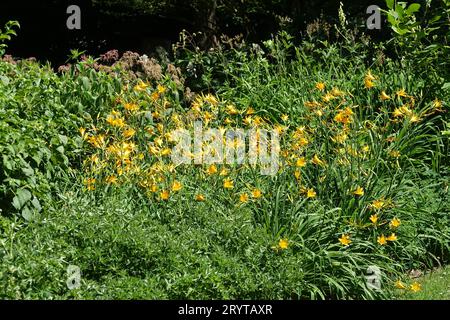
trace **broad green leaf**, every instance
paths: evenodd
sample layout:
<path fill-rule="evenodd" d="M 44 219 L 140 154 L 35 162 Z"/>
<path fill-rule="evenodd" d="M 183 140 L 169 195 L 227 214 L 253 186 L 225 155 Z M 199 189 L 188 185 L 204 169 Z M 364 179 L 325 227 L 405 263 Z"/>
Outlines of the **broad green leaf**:
<path fill-rule="evenodd" d="M 23 170 L 22 171 L 25 175 L 30 176 L 34 175 L 34 171 L 33 168 L 29 167 L 25 167 L 21 169 Z"/>
<path fill-rule="evenodd" d="M 5 167 L 7 169 L 11 171 L 13 168 L 13 162 L 9 159 L 7 155 L 3 155 L 3 164 Z"/>
<path fill-rule="evenodd" d="M 5 26 L 6 26 L 6 29 L 9 29 L 14 26 L 17 27 L 21 28 L 20 27 L 20 23 L 18 21 L 12 20 L 10 21 L 8 21 Z"/>
<path fill-rule="evenodd" d="M 393 25 L 397 25 L 398 23 L 398 15 L 395 11 L 391 10 L 388 13 L 387 17 L 390 24 Z"/>
<path fill-rule="evenodd" d="M 81 80 L 83 85 L 86 90 L 91 90 L 91 83 L 89 79 L 90 78 L 84 77 L 82 77 Z"/>
<path fill-rule="evenodd" d="M 404 14 L 404 8 L 401 3 L 400 3 L 395 6 L 395 11 L 398 15 L 398 16 L 400 19 L 403 18 Z"/>
<path fill-rule="evenodd" d="M 68 137 L 64 135 L 59 135 L 60 140 L 63 145 L 66 145 L 68 141 Z"/>
<path fill-rule="evenodd" d="M 30 191 L 26 189 L 19 189 L 16 194 L 16 195 L 13 199 L 13 206 L 18 210 L 20 210 L 24 205 L 26 203 L 32 198 L 32 195 Z"/>
<path fill-rule="evenodd" d="M 22 210 L 22 216 L 25 220 L 30 221 L 33 217 L 33 211 L 28 208 L 28 206 L 25 206 Z"/>
<path fill-rule="evenodd" d="M 434 17 L 430 19 L 429 23 L 431 24 L 436 22 L 440 20 L 441 19 L 441 15 L 438 15 L 434 16 Z"/>
<path fill-rule="evenodd" d="M 409 32 L 408 31 L 407 29 L 402 29 L 399 27 L 393 26 L 391 27 L 394 31 L 395 32 L 400 35 L 404 35 Z"/>
<path fill-rule="evenodd" d="M 386 4 L 389 9 L 393 9 L 395 0 L 386 0 Z"/>
<path fill-rule="evenodd" d="M 41 205 L 39 201 L 35 196 L 31 202 L 35 209 L 36 209 L 39 213 L 42 209 Z"/>
<path fill-rule="evenodd" d="M 417 3 L 412 3 L 414 4 L 410 4 L 408 8 L 407 8 L 405 12 L 409 15 L 410 15 L 420 10 L 421 5 Z"/>
<path fill-rule="evenodd" d="M 0 74 L 0 79 L 2 83 L 6 86 L 8 85 L 10 81 L 8 77 L 1 75 Z"/>
<path fill-rule="evenodd" d="M 39 166 L 42 160 L 42 154 L 40 153 L 38 153 L 34 155 L 33 154 L 32 158 L 36 163 Z"/>

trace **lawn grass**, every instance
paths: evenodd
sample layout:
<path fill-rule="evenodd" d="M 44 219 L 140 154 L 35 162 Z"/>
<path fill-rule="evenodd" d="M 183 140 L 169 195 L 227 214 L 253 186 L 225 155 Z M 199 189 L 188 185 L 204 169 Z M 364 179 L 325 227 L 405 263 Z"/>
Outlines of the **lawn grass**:
<path fill-rule="evenodd" d="M 399 294 L 399 299 L 414 300 L 450 300 L 450 266 L 448 266 L 443 268 L 435 270 L 421 277 L 417 281 L 422 285 L 422 290 L 416 293 L 409 292 L 407 293 Z"/>

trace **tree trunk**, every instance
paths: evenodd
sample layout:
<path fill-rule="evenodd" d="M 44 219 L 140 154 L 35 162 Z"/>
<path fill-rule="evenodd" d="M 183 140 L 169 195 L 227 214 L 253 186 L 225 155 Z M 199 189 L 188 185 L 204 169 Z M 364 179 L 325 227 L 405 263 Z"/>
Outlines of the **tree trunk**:
<path fill-rule="evenodd" d="M 218 43 L 216 35 L 217 29 L 216 10 L 217 12 L 217 0 L 209 0 L 206 12 L 206 17 L 204 25 L 204 35 L 202 43 L 202 47 L 206 49 L 216 46 Z"/>

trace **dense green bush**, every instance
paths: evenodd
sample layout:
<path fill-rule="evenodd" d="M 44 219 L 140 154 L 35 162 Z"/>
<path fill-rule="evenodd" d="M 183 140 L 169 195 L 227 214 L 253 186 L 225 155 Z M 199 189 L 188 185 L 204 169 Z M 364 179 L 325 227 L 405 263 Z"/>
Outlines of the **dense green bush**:
<path fill-rule="evenodd" d="M 448 57 L 450 50 L 450 2 L 446 0 L 423 1 L 415 3 L 398 2 L 393 0 L 386 0 L 387 8 L 386 13 L 388 22 L 393 32 L 394 36 L 391 43 L 401 62 L 406 65 L 414 65 L 415 73 L 428 78 L 430 82 L 430 90 L 436 91 L 442 88 L 448 90 L 450 87 L 450 77 Z"/>
<path fill-rule="evenodd" d="M 115 92 L 121 88 L 120 82 L 112 76 L 94 70 L 85 63 L 80 63 L 70 72 L 58 75 L 48 66 L 42 66 L 31 60 L 24 60 L 17 62 L 0 62 L 0 133 L 0 148 L 2 156 L 0 195 L 1 209 L 9 214 L 17 212 L 29 219 L 43 208 L 41 201 L 51 194 L 52 186 L 58 181 L 72 178 L 72 169 L 76 169 L 79 164 L 81 149 L 81 138 L 76 136 L 79 127 L 90 122 L 97 112 L 113 101 Z"/>

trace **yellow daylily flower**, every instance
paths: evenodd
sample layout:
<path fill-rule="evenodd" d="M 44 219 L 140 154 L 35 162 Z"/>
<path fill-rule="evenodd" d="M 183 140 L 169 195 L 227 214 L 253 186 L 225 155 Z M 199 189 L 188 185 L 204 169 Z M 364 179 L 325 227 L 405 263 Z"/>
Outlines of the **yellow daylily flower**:
<path fill-rule="evenodd" d="M 385 239 L 388 241 L 397 241 L 397 235 L 396 237 L 395 233 L 393 233 Z"/>
<path fill-rule="evenodd" d="M 258 189 L 256 188 L 252 190 L 252 197 L 256 199 L 261 197 L 262 196 L 262 192 Z"/>
<path fill-rule="evenodd" d="M 346 234 L 344 234 L 338 239 L 340 243 L 344 246 L 349 246 L 352 241 L 350 238 L 350 236 Z"/>
<path fill-rule="evenodd" d="M 312 163 L 316 165 L 323 166 L 325 165 L 325 162 L 318 157 L 316 153 L 313 157 L 312 162 Z"/>
<path fill-rule="evenodd" d="M 179 181 L 174 181 L 172 187 L 172 191 L 176 192 L 181 190 L 183 186 L 182 185 Z"/>
<path fill-rule="evenodd" d="M 288 240 L 286 239 L 280 239 L 279 244 L 278 242 L 278 247 L 282 250 L 284 250 L 288 248 L 289 244 Z"/>
<path fill-rule="evenodd" d="M 392 219 L 389 225 L 390 225 L 391 228 L 398 228 L 400 226 L 401 222 L 401 220 L 395 217 L 395 218 Z"/>
<path fill-rule="evenodd" d="M 239 199 L 241 203 L 245 203 L 248 202 L 249 198 L 248 194 L 244 193 L 242 194 L 241 194 Z"/>
<path fill-rule="evenodd" d="M 163 190 L 160 194 L 160 198 L 165 201 L 167 201 L 169 199 L 170 195 L 169 191 L 167 190 Z"/>
<path fill-rule="evenodd" d="M 376 214 L 372 215 L 371 215 L 369 219 L 373 224 L 376 224 L 378 220 L 378 215 Z"/>
<path fill-rule="evenodd" d="M 234 187 L 234 182 L 230 179 L 225 179 L 223 183 L 223 187 L 226 189 L 233 189 Z"/>
<path fill-rule="evenodd" d="M 359 196 L 363 196 L 364 194 L 364 189 L 362 187 L 358 186 L 353 192 L 354 195 Z"/>
<path fill-rule="evenodd" d="M 414 282 L 414 283 L 410 285 L 411 292 L 412 290 L 415 293 L 421 291 L 422 288 L 420 283 L 416 282 Z"/>
<path fill-rule="evenodd" d="M 315 84 L 315 88 L 320 91 L 323 91 L 324 90 L 326 85 L 324 84 L 326 83 L 320 82 L 319 82 Z"/>
<path fill-rule="evenodd" d="M 205 199 L 204 195 L 200 194 L 198 194 L 195 196 L 195 200 L 199 202 L 201 202 L 205 201 Z"/>
<path fill-rule="evenodd" d="M 314 189 L 311 188 L 307 190 L 307 195 L 306 193 L 307 198 L 315 198 L 317 194 L 316 193 L 314 190 Z"/>
<path fill-rule="evenodd" d="M 387 244 L 387 240 L 385 236 L 383 235 L 377 237 L 377 242 L 381 245 L 385 245 Z"/>
<path fill-rule="evenodd" d="M 210 175 L 217 173 L 218 171 L 217 167 L 213 164 L 209 166 L 207 170 L 207 173 Z"/>
<path fill-rule="evenodd" d="M 296 167 L 302 167 L 306 166 L 307 163 L 305 158 L 304 157 L 300 157 L 302 158 L 297 159 L 296 163 Z"/>
<path fill-rule="evenodd" d="M 406 285 L 400 280 L 397 280 L 395 283 L 395 287 L 399 289 L 406 289 Z"/>
<path fill-rule="evenodd" d="M 383 101 L 389 100 L 392 98 L 388 95 L 387 95 L 385 91 L 382 91 L 380 95 L 380 99 Z"/>

